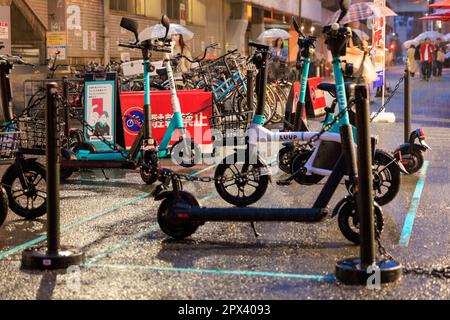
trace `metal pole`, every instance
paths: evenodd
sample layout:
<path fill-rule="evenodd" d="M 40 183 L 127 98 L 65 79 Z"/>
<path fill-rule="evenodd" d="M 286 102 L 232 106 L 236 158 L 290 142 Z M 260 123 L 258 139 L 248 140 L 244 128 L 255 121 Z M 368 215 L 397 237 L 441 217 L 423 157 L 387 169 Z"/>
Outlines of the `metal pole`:
<path fill-rule="evenodd" d="M 356 116 L 358 136 L 358 165 L 359 183 L 357 205 L 360 222 L 361 246 L 361 261 L 363 265 L 367 267 L 373 265 L 376 259 L 375 246 L 375 224 L 374 211 L 373 188 L 372 163 L 372 146 L 370 130 L 370 103 L 368 97 L 368 85 L 357 85 L 356 90 L 356 101 L 357 109 Z"/>
<path fill-rule="evenodd" d="M 59 113 L 53 97 L 53 92 L 57 87 L 57 83 L 51 83 L 47 85 L 47 103 L 46 118 L 47 130 L 46 145 L 47 167 L 47 201 L 48 227 L 47 231 L 48 241 L 48 252 L 54 254 L 58 252 L 60 247 L 60 199 L 59 195 L 60 179 L 60 151 L 61 147 L 60 138 Z"/>
<path fill-rule="evenodd" d="M 360 228 L 360 257 L 354 258 L 350 258 L 340 261 L 336 266 L 336 275 L 339 280 L 348 285 L 375 285 L 373 278 L 374 274 L 378 273 L 379 284 L 390 283 L 397 281 L 401 278 L 403 269 L 400 263 L 393 260 L 377 259 L 376 254 L 375 239 L 375 225 L 373 191 L 372 160 L 372 143 L 370 133 L 370 103 L 368 99 L 368 85 L 357 85 L 355 91 L 356 99 L 358 142 L 358 174 L 359 178 L 357 192 L 357 212 L 359 216 Z"/>
<path fill-rule="evenodd" d="M 47 127 L 46 134 L 46 155 L 47 203 L 47 248 L 41 247 L 31 248 L 24 251 L 22 255 L 22 267 L 26 269 L 49 270 L 62 269 L 66 269 L 72 266 L 77 266 L 82 264 L 85 258 L 84 253 L 76 248 L 66 247 L 61 247 L 60 242 L 60 198 L 59 194 L 60 180 L 61 133 L 61 127 L 59 122 L 60 110 L 57 102 L 54 96 L 57 88 L 57 83 L 49 83 L 46 87 L 46 100 L 47 104 L 46 117 L 46 123 Z"/>
<path fill-rule="evenodd" d="M 409 61 L 407 60 L 405 72 L 405 79 L 404 83 L 405 87 L 404 100 L 404 139 L 405 143 L 409 143 L 409 138 L 411 131 L 411 121 L 412 117 L 411 102 L 411 76 L 409 70 Z"/>

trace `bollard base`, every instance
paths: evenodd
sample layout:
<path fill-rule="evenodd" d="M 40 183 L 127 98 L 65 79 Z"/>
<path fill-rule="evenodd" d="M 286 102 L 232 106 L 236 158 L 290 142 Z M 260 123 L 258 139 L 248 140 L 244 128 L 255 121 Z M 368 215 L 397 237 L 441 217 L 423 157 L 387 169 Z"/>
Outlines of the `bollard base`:
<path fill-rule="evenodd" d="M 352 258 L 354 259 L 349 259 L 339 262 L 336 267 L 336 278 L 346 285 L 367 285 L 369 278 L 374 277 L 374 272 L 376 271 L 368 272 L 367 268 L 362 267 L 360 258 Z M 379 268 L 380 272 L 380 279 L 379 277 L 380 284 L 384 284 L 396 282 L 402 277 L 403 271 L 402 265 L 395 261 L 390 261 L 378 260 L 374 266 Z"/>
<path fill-rule="evenodd" d="M 79 250 L 75 248 L 63 247 L 57 252 L 51 252 L 47 251 L 47 248 L 34 248 L 24 251 L 22 255 L 22 268 L 28 270 L 56 270 L 67 269 L 72 266 L 79 266 L 85 261 L 85 257 L 84 253 Z"/>

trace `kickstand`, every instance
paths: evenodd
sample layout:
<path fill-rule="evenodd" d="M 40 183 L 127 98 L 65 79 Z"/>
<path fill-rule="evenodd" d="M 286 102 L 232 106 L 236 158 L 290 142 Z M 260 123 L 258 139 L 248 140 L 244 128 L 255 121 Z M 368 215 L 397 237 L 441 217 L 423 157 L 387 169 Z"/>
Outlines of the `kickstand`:
<path fill-rule="evenodd" d="M 255 222 L 251 222 L 251 226 L 254 232 L 255 237 L 258 238 L 262 236 L 263 235 L 257 232 L 259 231 L 257 231 Z"/>
<path fill-rule="evenodd" d="M 103 169 L 101 170 L 106 180 L 109 181 L 110 179 L 106 174 L 105 170 Z"/>

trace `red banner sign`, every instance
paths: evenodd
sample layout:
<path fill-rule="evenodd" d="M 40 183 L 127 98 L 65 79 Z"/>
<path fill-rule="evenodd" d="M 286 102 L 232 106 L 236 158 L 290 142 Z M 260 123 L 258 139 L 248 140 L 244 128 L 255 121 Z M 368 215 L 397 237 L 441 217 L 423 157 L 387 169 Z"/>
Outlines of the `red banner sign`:
<path fill-rule="evenodd" d="M 319 84 L 321 83 L 321 78 L 319 77 L 315 77 L 317 78 L 310 78 L 308 81 L 309 98 L 308 101 L 311 102 L 312 108 L 312 112 L 316 116 L 322 113 L 323 109 L 327 107 L 325 96 L 323 91 L 318 89 Z"/>
<path fill-rule="evenodd" d="M 212 94 L 199 90 L 192 90 L 188 91 L 177 91 L 180 102 L 183 115 L 194 114 L 185 118 L 184 123 L 189 136 L 198 144 L 203 145 L 212 143 L 212 139 L 209 120 L 212 116 Z M 144 92 L 129 92 L 120 94 L 126 147 L 130 148 L 133 144 L 142 126 L 144 117 L 143 118 Z M 160 144 L 166 132 L 173 114 L 170 91 L 156 91 L 151 93 L 152 118 L 153 122 L 153 138 Z M 179 133 L 175 132 L 171 143 L 179 141 Z"/>

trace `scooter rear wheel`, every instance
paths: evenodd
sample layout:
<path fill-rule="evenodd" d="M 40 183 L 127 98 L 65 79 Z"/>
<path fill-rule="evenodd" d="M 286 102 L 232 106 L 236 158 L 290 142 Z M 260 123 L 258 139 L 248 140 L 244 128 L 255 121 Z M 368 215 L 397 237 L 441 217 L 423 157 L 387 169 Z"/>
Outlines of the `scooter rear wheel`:
<path fill-rule="evenodd" d="M 338 205 L 335 212 L 338 216 L 338 222 L 339 228 L 345 238 L 356 245 L 359 245 L 361 241 L 360 236 L 360 222 L 357 207 L 357 201 L 352 197 L 347 197 Z M 381 235 L 384 229 L 384 218 L 382 208 L 374 201 L 374 214 L 376 226 L 379 235 Z"/>
<path fill-rule="evenodd" d="M 182 240 L 189 237 L 195 233 L 200 225 L 196 223 L 188 221 L 177 221 L 173 212 L 177 205 L 182 205 L 191 208 L 200 206 L 197 200 L 194 196 L 187 192 L 181 191 L 178 197 L 174 194 L 164 200 L 159 208 L 158 213 L 158 222 L 161 229 L 168 236 L 178 240 Z"/>
<path fill-rule="evenodd" d="M 270 180 L 269 174 L 263 175 L 253 172 L 253 170 L 264 172 L 267 166 L 258 161 L 256 165 L 244 164 L 227 164 L 229 163 L 233 163 L 232 159 L 227 159 L 225 163 L 218 166 L 215 174 L 216 182 L 216 189 L 219 195 L 228 203 L 238 207 L 246 207 L 258 202 L 266 193 Z M 253 174 L 247 175 L 250 171 Z M 233 160 L 235 157 L 233 154 Z"/>
<path fill-rule="evenodd" d="M 190 168 L 194 167 L 201 162 L 201 156 L 202 152 L 200 146 L 196 143 L 190 139 L 183 139 L 174 144 L 172 150 L 171 154 L 172 160 L 175 160 L 177 164 L 185 168 Z"/>
<path fill-rule="evenodd" d="M 8 198 L 5 190 L 2 186 L 0 189 L 0 226 L 2 226 L 6 220 L 9 208 L 8 205 Z"/>
<path fill-rule="evenodd" d="M 284 172 L 290 174 L 292 173 L 292 163 L 294 155 L 294 147 L 290 146 L 287 146 L 282 148 L 279 152 L 278 158 L 279 164 L 279 168 Z"/>
<path fill-rule="evenodd" d="M 28 220 L 36 219 L 46 214 L 47 210 L 46 201 L 47 203 L 46 184 L 46 168 L 34 160 L 24 160 L 22 164 L 22 168 L 24 175 L 25 181 L 27 185 L 23 187 L 20 181 L 19 174 L 14 164 L 7 171 L 2 180 L 2 183 L 7 193 L 10 207 L 13 212 L 22 217 Z"/>
<path fill-rule="evenodd" d="M 400 191 L 401 179 L 401 172 L 399 167 L 391 157 L 383 151 L 377 150 L 373 163 L 374 168 L 373 171 L 373 179 L 374 199 L 380 206 L 384 206 L 392 202 L 396 197 Z M 345 181 L 347 189 L 350 193 L 353 193 L 353 187 L 350 183 L 350 181 Z"/>
<path fill-rule="evenodd" d="M 407 172 L 412 175 L 420 171 L 423 166 L 425 161 L 424 158 L 423 154 L 420 150 L 414 149 L 412 149 L 408 147 L 404 147 L 403 149 L 397 150 L 395 154 L 396 154 L 400 153 L 402 158 L 402 163 L 404 166 Z"/>

